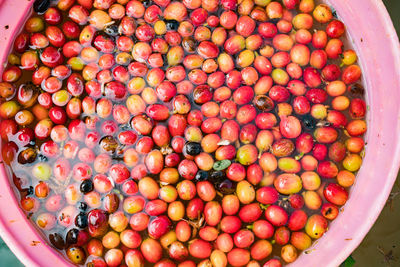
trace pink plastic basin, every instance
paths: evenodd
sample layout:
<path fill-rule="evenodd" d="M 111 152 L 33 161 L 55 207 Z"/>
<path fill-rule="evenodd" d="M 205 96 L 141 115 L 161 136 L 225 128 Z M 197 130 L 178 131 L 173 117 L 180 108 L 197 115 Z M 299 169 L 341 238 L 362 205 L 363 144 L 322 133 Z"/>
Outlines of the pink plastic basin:
<path fill-rule="evenodd" d="M 366 154 L 362 167 L 358 174 L 355 184 L 352 188 L 349 200 L 338 218 L 332 223 L 328 232 L 311 248 L 307 250 L 307 254 L 303 253 L 292 266 L 337 266 L 358 246 L 377 218 L 383 207 L 394 183 L 399 168 L 400 160 L 400 50 L 398 39 L 391 21 L 383 4 L 380 0 L 331 0 L 326 2 L 333 6 L 345 24 L 361 59 L 364 80 L 367 90 L 367 101 L 369 106 Z M 0 235 L 22 263 L 28 266 L 71 266 L 55 249 L 52 249 L 35 229 L 20 208 L 9 180 L 9 170 L 0 162 Z M 13 38 L 23 25 L 25 18 L 29 13 L 33 0 L 0 0 L 0 61 L 5 62 Z M 0 65 L 0 73 L 4 66 Z"/>

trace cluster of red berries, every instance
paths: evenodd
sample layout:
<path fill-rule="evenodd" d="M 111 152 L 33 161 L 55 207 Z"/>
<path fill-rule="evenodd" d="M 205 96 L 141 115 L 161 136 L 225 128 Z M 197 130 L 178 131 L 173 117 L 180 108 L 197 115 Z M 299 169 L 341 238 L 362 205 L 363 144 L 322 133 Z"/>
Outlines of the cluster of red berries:
<path fill-rule="evenodd" d="M 228 266 L 277 266 L 295 261 L 301 251 L 306 250 L 327 231 L 329 221 L 334 220 L 349 197 L 347 189 L 355 182 L 355 174 L 361 166 L 364 142 L 366 106 L 360 81 L 361 72 L 355 51 L 343 48 L 345 25 L 337 19 L 329 6 L 309 0 L 173 0 L 60 0 L 55 3 L 49 0 L 36 0 L 33 6 L 36 13 L 26 21 L 23 31 L 17 36 L 0 84 L 0 130 L 3 160 L 14 169 L 13 180 L 20 193 L 22 207 L 48 237 L 50 243 L 59 250 L 65 250 L 67 257 L 75 264 L 93 266 L 121 266 L 138 267 L 150 263 L 157 267 Z"/>

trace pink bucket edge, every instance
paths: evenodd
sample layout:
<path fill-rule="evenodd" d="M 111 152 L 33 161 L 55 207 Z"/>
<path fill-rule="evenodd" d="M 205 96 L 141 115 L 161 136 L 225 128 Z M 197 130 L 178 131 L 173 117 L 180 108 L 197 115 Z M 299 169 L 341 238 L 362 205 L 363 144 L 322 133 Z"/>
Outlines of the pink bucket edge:
<path fill-rule="evenodd" d="M 70 264 L 66 263 L 62 256 L 49 246 L 34 229 L 18 206 L 18 202 L 11 187 L 3 164 L 0 165 L 0 180 L 4 182 L 0 189 L 0 200 L 4 197 L 9 197 L 8 201 L 0 201 L 0 233 L 7 244 L 11 249 L 24 264 L 28 266 L 46 266 L 56 262 L 62 266 L 70 266 Z M 400 158 L 399 143 L 395 142 L 391 162 L 391 168 L 383 172 L 387 177 L 384 186 L 380 192 L 379 196 L 374 198 L 373 205 L 369 207 L 372 211 L 368 221 L 354 229 L 356 234 L 352 239 L 347 242 L 336 244 L 342 247 L 335 256 L 325 255 L 323 256 L 331 261 L 324 266 L 338 266 L 360 243 L 378 217 L 394 184 L 400 163 Z M 389 47 L 394 59 L 395 70 L 399 73 L 400 67 L 400 49 L 397 36 L 389 16 L 383 4 L 380 0 L 369 0 L 369 4 L 363 1 L 365 5 L 369 5 L 375 12 L 390 43 Z M 28 13 L 31 2 L 25 2 L 23 7 L 22 3 L 16 10 L 20 18 L 18 26 L 10 26 L 9 31 L 15 33 L 19 24 L 20 26 L 24 15 Z M 2 9 L 11 7 L 13 0 L 4 0 L 2 6 L 0 0 L 0 18 L 6 16 L 9 21 L 15 21 L 16 13 L 3 14 Z M 1 54 L 0 59 L 4 62 L 11 44 L 9 40 L 5 42 L 1 40 L 0 48 Z M 292 266 L 300 266 L 302 258 L 313 255 L 313 252 L 307 255 L 303 254 Z M 394 81 L 396 86 L 400 85 L 399 76 Z M 4 38 L 4 30 L 0 29 L 0 37 Z M 396 133 L 400 134 L 398 120 L 397 125 Z M 397 118 L 400 113 L 398 112 L 392 115 Z M 36 245 L 32 245 L 32 241 L 39 241 Z M 350 5 L 351 1 L 342 0 Z M 324 237 L 319 243 L 326 241 Z M 21 239 L 22 236 L 26 236 L 28 238 Z M 4 68 L 0 65 L 0 71 Z M 371 149 L 367 146 L 367 152 Z M 28 227 L 22 230 L 20 227 Z M 34 237 L 31 241 L 28 237 Z M 24 220 L 19 223 L 18 219 Z M 12 208 L 12 212 L 7 211 Z M 16 223 L 23 224 L 20 226 Z M 4 27 L 1 23 L 0 27 Z"/>

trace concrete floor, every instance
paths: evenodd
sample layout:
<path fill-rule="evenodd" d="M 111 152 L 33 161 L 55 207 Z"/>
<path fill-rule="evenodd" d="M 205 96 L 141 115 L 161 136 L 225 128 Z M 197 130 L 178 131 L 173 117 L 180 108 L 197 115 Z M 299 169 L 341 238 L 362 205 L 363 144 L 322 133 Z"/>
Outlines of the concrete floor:
<path fill-rule="evenodd" d="M 389 266 L 400 266 L 400 176 L 399 176 L 393 189 L 387 204 L 373 227 L 358 248 L 353 252 L 352 257 L 355 261 L 354 267 L 371 267 L 380 266 L 384 267 Z M 7 266 L 18 267 L 23 266 L 11 252 L 0 238 L 0 256 L 1 262 L 0 266 Z M 400 0 L 383 0 L 391 16 L 399 36 L 400 36 Z"/>
<path fill-rule="evenodd" d="M 352 256 L 355 261 L 354 267 L 363 266 L 400 266 L 400 180 L 399 176 L 386 205 L 373 227 L 358 248 L 353 252 Z"/>
<path fill-rule="evenodd" d="M 400 30 L 400 1 L 398 0 L 383 0 L 383 1 L 387 8 L 391 17 L 398 34 L 399 36 Z"/>

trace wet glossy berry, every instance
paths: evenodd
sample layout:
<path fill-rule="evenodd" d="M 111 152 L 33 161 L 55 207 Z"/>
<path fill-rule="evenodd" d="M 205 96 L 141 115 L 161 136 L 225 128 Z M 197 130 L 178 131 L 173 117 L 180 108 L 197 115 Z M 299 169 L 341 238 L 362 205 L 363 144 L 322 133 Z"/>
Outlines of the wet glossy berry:
<path fill-rule="evenodd" d="M 190 155 L 194 156 L 198 155 L 202 151 L 201 144 L 196 142 L 188 142 L 187 144 L 186 142 L 184 149 L 187 154 Z"/>
<path fill-rule="evenodd" d="M 93 183 L 91 179 L 86 179 L 84 180 L 83 180 L 80 186 L 80 191 L 85 194 L 91 192 L 94 188 Z"/>
<path fill-rule="evenodd" d="M 75 221 L 75 225 L 80 228 L 86 228 L 88 226 L 87 215 L 84 213 L 80 213 L 76 216 Z"/>
<path fill-rule="evenodd" d="M 179 26 L 179 22 L 175 20 L 171 19 L 167 19 L 166 21 L 165 19 L 165 25 L 166 23 L 167 30 L 175 31 L 177 30 Z"/>
<path fill-rule="evenodd" d="M 195 178 L 193 178 L 197 181 L 203 181 L 208 180 L 209 177 L 209 173 L 207 171 L 199 170 L 196 174 Z"/>

